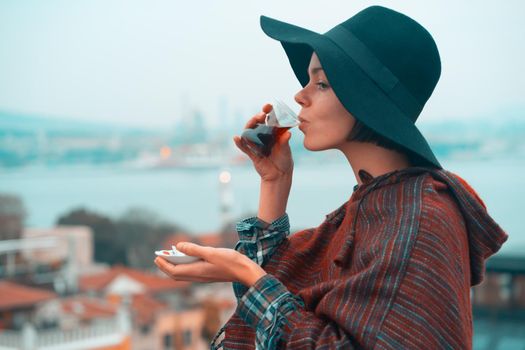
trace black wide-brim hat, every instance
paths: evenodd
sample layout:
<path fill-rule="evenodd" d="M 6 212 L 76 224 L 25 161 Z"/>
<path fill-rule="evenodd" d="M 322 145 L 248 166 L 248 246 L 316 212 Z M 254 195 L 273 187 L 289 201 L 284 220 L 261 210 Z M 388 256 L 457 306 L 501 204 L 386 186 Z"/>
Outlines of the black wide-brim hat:
<path fill-rule="evenodd" d="M 316 52 L 330 84 L 341 103 L 355 118 L 377 133 L 405 149 L 414 165 L 442 168 L 424 137 L 414 124 L 439 80 L 441 65 L 438 49 L 432 37 L 425 28 L 408 16 L 381 6 L 373 6 L 365 9 L 323 34 L 318 33 L 287 23 L 264 16 L 260 18 L 261 27 L 268 36 L 281 42 L 296 76 L 303 87 L 309 82 L 308 68 L 312 53 Z"/>

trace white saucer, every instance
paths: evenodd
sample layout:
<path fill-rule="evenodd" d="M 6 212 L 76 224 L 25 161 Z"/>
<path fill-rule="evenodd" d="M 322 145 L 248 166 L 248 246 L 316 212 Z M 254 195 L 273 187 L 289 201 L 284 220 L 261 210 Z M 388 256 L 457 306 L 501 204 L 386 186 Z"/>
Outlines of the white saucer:
<path fill-rule="evenodd" d="M 155 251 L 155 255 L 159 256 L 172 263 L 177 264 L 185 264 L 190 263 L 201 260 L 199 257 L 189 256 L 177 251 L 162 250 L 160 251 Z M 170 253 L 174 255 L 168 255 L 163 253 L 166 252 L 172 252 Z"/>

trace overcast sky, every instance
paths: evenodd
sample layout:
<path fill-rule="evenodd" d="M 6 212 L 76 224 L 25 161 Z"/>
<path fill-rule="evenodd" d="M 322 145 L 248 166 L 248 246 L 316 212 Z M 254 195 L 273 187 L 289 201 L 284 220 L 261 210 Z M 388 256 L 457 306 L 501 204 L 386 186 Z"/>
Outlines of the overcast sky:
<path fill-rule="evenodd" d="M 168 1 L 95 0 L 87 1 L 0 0 L 0 109 L 48 116 L 110 121 L 114 123 L 157 127 L 172 126 L 184 113 L 199 108 L 213 125 L 221 118 L 248 118 L 266 102 L 276 97 L 293 104 L 293 96 L 299 87 L 280 44 L 264 35 L 259 25 L 259 16 L 263 14 L 323 33 L 368 6 L 378 4 L 403 12 L 424 25 L 434 36 L 441 54 L 442 74 L 437 87 L 421 116 L 421 120 L 437 120 L 445 118 L 481 118 L 514 116 L 525 110 L 525 28 L 523 21 L 525 1 L 419 1 L 309 1 L 305 0 L 225 1 L 216 0 Z"/>

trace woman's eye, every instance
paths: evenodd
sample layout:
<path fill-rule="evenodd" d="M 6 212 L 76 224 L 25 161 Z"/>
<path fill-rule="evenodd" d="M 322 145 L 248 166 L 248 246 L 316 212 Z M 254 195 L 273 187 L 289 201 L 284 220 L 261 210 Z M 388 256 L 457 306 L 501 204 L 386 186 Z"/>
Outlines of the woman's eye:
<path fill-rule="evenodd" d="M 327 89 L 329 87 L 328 84 L 325 83 L 321 81 L 320 81 L 316 83 L 317 87 L 321 90 Z"/>

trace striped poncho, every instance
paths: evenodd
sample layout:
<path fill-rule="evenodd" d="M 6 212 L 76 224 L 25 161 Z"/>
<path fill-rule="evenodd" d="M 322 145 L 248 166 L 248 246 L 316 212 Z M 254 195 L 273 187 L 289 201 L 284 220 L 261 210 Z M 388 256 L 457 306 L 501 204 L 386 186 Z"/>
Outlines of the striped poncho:
<path fill-rule="evenodd" d="M 372 178 L 359 171 L 364 183 L 355 187 L 350 199 L 339 208 L 326 216 L 326 220 L 318 227 L 300 231 L 289 236 L 287 216 L 278 219 L 267 228 L 254 217 L 237 224 L 240 238 L 236 248 L 260 264 L 268 274 L 249 288 L 233 283 L 239 306 L 212 343 L 212 348 L 241 349 L 470 349 L 472 345 L 472 319 L 469 288 L 481 282 L 486 259 L 500 249 L 507 236 L 488 214 L 484 204 L 472 188 L 458 176 L 448 171 L 418 167 L 412 167 Z"/>

